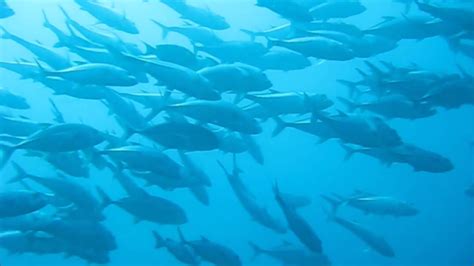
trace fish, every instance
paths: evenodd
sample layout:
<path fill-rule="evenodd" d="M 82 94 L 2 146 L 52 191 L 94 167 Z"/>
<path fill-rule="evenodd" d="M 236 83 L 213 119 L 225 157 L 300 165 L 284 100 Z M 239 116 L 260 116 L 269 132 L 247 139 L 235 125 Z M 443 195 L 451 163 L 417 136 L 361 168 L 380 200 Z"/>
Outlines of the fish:
<path fill-rule="evenodd" d="M 59 6 L 60 11 L 62 12 L 65 17 L 66 24 L 70 29 L 70 31 L 76 30 L 87 39 L 92 42 L 106 47 L 112 47 L 117 50 L 138 55 L 142 53 L 139 48 L 135 44 L 123 41 L 116 35 L 111 35 L 89 29 L 89 28 L 84 26 L 80 23 L 72 19 L 65 9 L 61 6 Z"/>
<path fill-rule="evenodd" d="M 21 79 L 33 79 L 39 77 L 41 72 L 39 67 L 34 63 L 23 61 L 18 60 L 16 61 L 1 61 L 0 63 L 0 67 L 20 75 Z"/>
<path fill-rule="evenodd" d="M 201 236 L 201 239 L 189 241 L 185 239 L 181 230 L 178 226 L 178 231 L 181 241 L 192 248 L 196 254 L 200 256 L 202 260 L 207 261 L 213 264 L 218 265 L 238 266 L 242 265 L 240 257 L 233 250 L 218 243 L 210 241 L 210 240 L 203 236 Z"/>
<path fill-rule="evenodd" d="M 285 217 L 288 224 L 289 229 L 292 231 L 299 241 L 311 251 L 317 253 L 323 253 L 322 241 L 309 224 L 303 217 L 301 217 L 293 207 L 288 205 L 281 196 L 280 191 L 276 183 L 273 189 L 274 189 L 275 198 Z"/>
<path fill-rule="evenodd" d="M 257 42 L 249 41 L 227 41 L 218 43 L 206 45 L 200 44 L 195 44 L 195 50 L 199 52 L 205 52 L 219 59 L 223 63 L 231 63 L 240 62 L 244 63 L 253 61 L 257 57 L 261 56 L 268 52 L 268 48 L 262 44 Z"/>
<path fill-rule="evenodd" d="M 443 173 L 451 171 L 454 169 L 454 165 L 448 158 L 428 150 L 416 146 L 412 144 L 405 143 L 401 145 L 393 147 L 368 148 L 354 149 L 347 146 L 342 146 L 346 151 L 346 159 L 349 159 L 354 153 L 362 153 L 378 159 L 383 164 L 389 166 L 394 163 L 403 163 L 412 166 L 413 170 L 416 172 L 422 171 L 434 173 Z"/>
<path fill-rule="evenodd" d="M 322 111 L 334 105 L 334 103 L 325 95 L 300 92 L 274 92 L 276 93 L 260 94 L 250 94 L 246 95 L 246 98 L 258 104 L 258 107 L 251 107 L 245 110 L 251 113 L 253 117 L 264 118 L 275 117 L 280 115 L 295 114 L 304 114 L 314 112 Z"/>
<path fill-rule="evenodd" d="M 136 131 L 138 133 L 154 141 L 168 149 L 176 149 L 186 151 L 207 151 L 217 149 L 219 146 L 219 141 L 216 135 L 210 130 L 204 127 L 190 123 L 186 121 L 169 121 L 167 122 L 155 125 Z"/>
<path fill-rule="evenodd" d="M 14 177 L 9 180 L 9 182 L 19 182 L 28 179 L 33 181 L 47 188 L 53 192 L 55 196 L 65 199 L 74 205 L 85 217 L 99 221 L 104 220 L 105 218 L 102 213 L 103 205 L 101 201 L 82 185 L 69 178 L 63 176 L 54 178 L 50 177 L 41 177 L 27 173 L 20 165 L 13 163 L 13 165 L 17 173 Z"/>
<path fill-rule="evenodd" d="M 286 233 L 286 229 L 284 225 L 273 216 L 269 213 L 268 209 L 259 203 L 254 195 L 247 187 L 244 183 L 240 176 L 241 171 L 238 167 L 236 163 L 236 157 L 234 153 L 233 157 L 234 169 L 230 173 L 221 162 L 217 161 L 219 165 L 222 169 L 227 177 L 227 179 L 235 195 L 239 201 L 242 206 L 252 218 L 255 221 L 265 227 L 272 230 L 277 233 L 282 234 Z"/>
<path fill-rule="evenodd" d="M 412 205 L 414 204 L 410 204 L 392 197 L 371 195 L 359 195 L 357 194 L 345 197 L 334 194 L 335 199 L 332 199 L 326 196 L 322 196 L 325 200 L 334 205 L 334 208 L 338 208 L 341 206 L 349 206 L 357 209 L 367 214 L 381 215 L 382 216 L 388 215 L 396 217 L 409 216 L 414 216 L 418 214 L 419 210 Z"/>
<path fill-rule="evenodd" d="M 52 124 L 46 123 L 41 123 L 33 121 L 24 117 L 13 117 L 5 115 L 0 113 L 0 124 L 2 125 L 0 128 L 0 133 L 4 135 L 16 137 L 20 137 L 20 141 L 23 141 L 22 137 L 27 137 L 41 130 L 50 126 Z"/>
<path fill-rule="evenodd" d="M 0 28 L 3 32 L 1 38 L 5 39 L 9 39 L 19 44 L 32 53 L 40 60 L 47 63 L 50 66 L 55 69 L 62 69 L 67 68 L 72 66 L 72 65 L 69 59 L 63 56 L 50 48 L 39 43 L 33 43 L 26 40 L 18 36 L 13 34 L 8 31 L 1 25 Z"/>
<path fill-rule="evenodd" d="M 166 39 L 170 31 L 171 32 L 175 32 L 185 36 L 191 41 L 197 44 L 210 45 L 214 45 L 224 42 L 214 31 L 209 28 L 191 25 L 175 26 L 167 26 L 155 20 L 151 20 L 154 24 L 161 28 L 162 34 L 162 39 Z"/>
<path fill-rule="evenodd" d="M 18 190 L 14 191 L 8 191 L 0 192 L 0 218 L 16 217 L 22 215 L 31 213 L 39 210 L 47 206 L 50 202 L 50 196 L 42 193 L 30 191 L 22 190 Z"/>
<path fill-rule="evenodd" d="M 294 1 L 288 1 L 284 2 L 276 0 L 258 0 L 256 5 L 258 6 L 267 8 L 283 17 L 292 21 L 305 22 L 309 22 L 313 20 L 313 17 L 309 9 L 305 7 L 300 5 Z"/>
<path fill-rule="evenodd" d="M 365 117 L 358 115 L 349 115 L 339 111 L 339 115 L 335 116 L 329 116 L 319 113 L 313 113 L 318 119 L 327 124 L 333 131 L 337 133 L 339 137 L 343 142 L 355 144 L 367 147 L 394 147 L 402 144 L 402 140 L 397 131 L 389 126 L 381 119 L 377 117 Z"/>
<path fill-rule="evenodd" d="M 465 194 L 470 197 L 474 197 L 474 185 L 472 185 L 465 190 Z"/>
<path fill-rule="evenodd" d="M 311 66 L 311 61 L 306 57 L 300 53 L 296 52 L 292 50 L 281 47 L 272 47 L 268 52 L 259 57 L 252 61 L 248 62 L 249 64 L 257 67 L 263 70 L 279 70 L 286 71 L 299 70 L 304 69 Z M 282 65 L 281 62 L 286 62 Z"/>
<path fill-rule="evenodd" d="M 295 51 L 304 55 L 308 57 L 312 57 L 320 59 L 341 61 L 345 61 L 353 59 L 356 56 L 353 50 L 345 44 L 339 41 L 329 38 L 322 36 L 310 36 L 308 37 L 304 37 L 296 38 L 285 40 L 269 39 L 268 43 L 269 47 L 278 46 L 286 48 Z"/>
<path fill-rule="evenodd" d="M 286 128 L 293 128 L 317 137 L 319 138 L 319 143 L 323 143 L 328 140 L 331 139 L 339 138 L 338 133 L 334 131 L 331 127 L 322 122 L 316 122 L 309 120 L 305 120 L 294 122 L 287 122 L 279 118 L 274 118 L 275 122 L 276 122 L 276 126 L 272 134 L 273 137 L 277 136 Z"/>
<path fill-rule="evenodd" d="M 45 11 L 42 9 L 43 17 L 43 26 L 48 29 L 54 34 L 55 34 L 58 41 L 54 46 L 55 48 L 64 47 L 72 48 L 75 47 L 96 47 L 99 45 L 94 44 L 89 41 L 78 36 L 69 28 L 69 34 L 63 31 L 51 23 Z"/>
<path fill-rule="evenodd" d="M 179 225 L 187 223 L 188 219 L 184 210 L 180 206 L 173 202 L 164 198 L 149 194 L 144 190 L 136 185 L 129 177 L 122 173 L 116 172 L 115 176 L 127 192 L 128 195 L 118 200 L 113 201 L 109 199 L 105 200 L 106 206 L 113 204 L 124 210 L 133 216 L 135 223 L 142 221 L 148 221 L 159 224 L 164 224 Z"/>
<path fill-rule="evenodd" d="M 366 7 L 362 3 L 358 1 L 327 1 L 313 7 L 309 10 L 314 20 L 321 20 L 325 21 L 334 18 L 345 18 L 357 15 L 362 13 L 366 11 Z"/>
<path fill-rule="evenodd" d="M 447 22 L 461 26 L 464 30 L 474 30 L 474 22 L 469 18 L 474 16 L 474 11 L 467 8 L 457 7 L 440 7 L 426 3 L 423 3 L 418 0 L 414 0 L 414 3 L 417 5 L 418 9 L 442 20 Z"/>
<path fill-rule="evenodd" d="M 184 167 L 173 160 L 161 151 L 146 147 L 135 145 L 128 146 L 107 149 L 97 152 L 102 155 L 105 155 L 125 165 L 127 168 L 143 172 L 152 172 L 159 176 L 164 176 L 178 180 L 186 178 L 188 174 Z"/>
<path fill-rule="evenodd" d="M 201 101 L 192 101 L 179 104 L 170 105 L 166 107 L 166 110 L 179 113 L 202 122 L 205 123 L 210 123 L 235 131 L 252 135 L 261 133 L 262 129 L 258 122 L 236 106 L 226 101 Z"/>
<path fill-rule="evenodd" d="M 248 242 L 250 246 L 254 252 L 255 256 L 262 254 L 266 255 L 275 259 L 286 265 L 314 266 L 328 266 L 332 264 L 326 255 L 310 252 L 304 249 L 299 248 L 285 241 L 281 246 L 269 249 L 265 249 L 259 246 L 252 242 Z"/>
<path fill-rule="evenodd" d="M 31 107 L 30 106 L 25 98 L 21 96 L 15 94 L 11 92 L 7 89 L 0 87 L 0 106 L 2 106 L 14 109 L 23 110 L 28 109 Z"/>
<path fill-rule="evenodd" d="M 330 214 L 330 220 L 351 232 L 357 237 L 365 243 L 372 249 L 381 255 L 387 257 L 391 258 L 395 257 L 395 253 L 393 249 L 387 241 L 382 237 L 376 234 L 360 224 L 352 221 L 347 220 L 343 218 L 339 217 L 334 214 Z"/>
<path fill-rule="evenodd" d="M 168 90 L 177 90 L 199 99 L 210 100 L 217 100 L 221 99 L 220 94 L 216 91 L 211 82 L 200 74 L 186 67 L 168 62 L 156 60 L 148 60 L 141 58 L 131 56 L 127 56 L 129 60 L 134 60 L 135 62 L 144 66 L 147 73 L 157 79 L 159 83 L 165 85 Z"/>
<path fill-rule="evenodd" d="M 269 89 L 273 86 L 267 75 L 257 68 L 243 63 L 235 63 L 231 64 L 221 64 L 214 66 L 203 68 L 197 72 L 211 82 L 216 89 L 220 92 L 232 91 L 238 95 L 244 95 L 248 92 L 261 91 Z"/>
<path fill-rule="evenodd" d="M 83 85 L 112 86 L 129 87 L 138 84 L 137 80 L 125 70 L 114 65 L 97 63 L 87 63 L 80 65 L 58 70 L 48 70 L 39 65 L 43 76 L 48 77 L 58 77 Z"/>
<path fill-rule="evenodd" d="M 88 0 L 74 0 L 80 6 L 81 10 L 87 11 L 91 15 L 95 17 L 99 22 L 104 24 L 114 29 L 125 32 L 131 34 L 139 34 L 139 31 L 134 22 L 130 20 L 126 17 L 125 13 L 120 14 L 116 11 L 105 6 L 96 1 Z"/>
<path fill-rule="evenodd" d="M 4 145 L 0 145 L 3 151 L 2 165 L 3 167 L 15 150 L 23 149 L 46 152 L 67 152 L 88 149 L 105 141 L 104 134 L 89 126 L 81 124 L 69 123 L 63 124 L 53 125 L 45 129 L 38 131 L 19 143 L 12 146 Z"/>
<path fill-rule="evenodd" d="M 200 265 L 200 259 L 195 253 L 192 248 L 185 244 L 184 243 L 167 238 L 163 238 L 158 232 L 152 231 L 153 236 L 155 240 L 155 248 L 158 249 L 165 248 L 179 261 L 184 264 L 189 265 Z"/>
<path fill-rule="evenodd" d="M 418 102 L 412 101 L 406 97 L 402 95 L 393 94 L 393 95 L 382 96 L 377 100 L 372 102 L 358 103 L 353 102 L 344 98 L 337 98 L 348 107 L 350 112 L 351 112 L 357 109 L 365 110 L 381 115 L 387 119 L 400 118 L 408 119 L 412 120 L 420 118 L 424 118 L 432 116 L 436 114 L 436 110 L 432 106 L 431 104 L 427 104 L 422 102 Z"/>
<path fill-rule="evenodd" d="M 7 4 L 5 0 L 1 0 L 0 3 L 0 19 L 4 19 L 12 16 L 16 14 L 15 13 L 14 10 L 10 8 Z"/>
<path fill-rule="evenodd" d="M 138 111 L 130 100 L 124 99 L 119 94 L 114 91 L 110 90 L 105 90 L 103 98 L 109 110 L 109 112 L 114 114 L 119 122 L 119 124 L 123 127 L 125 131 L 136 131 L 145 129 L 149 126 L 144 116 L 138 112 Z"/>

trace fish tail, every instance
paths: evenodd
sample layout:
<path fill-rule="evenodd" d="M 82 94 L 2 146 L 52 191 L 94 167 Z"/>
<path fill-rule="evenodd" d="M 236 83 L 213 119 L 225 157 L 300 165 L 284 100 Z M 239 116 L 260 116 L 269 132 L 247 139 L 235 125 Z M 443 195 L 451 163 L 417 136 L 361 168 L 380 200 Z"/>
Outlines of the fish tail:
<path fill-rule="evenodd" d="M 350 81 L 339 79 L 338 78 L 337 82 L 345 86 L 349 89 L 349 93 L 350 97 L 352 97 L 356 96 L 356 93 L 358 93 L 358 87 L 357 89 L 358 83 Z"/>
<path fill-rule="evenodd" d="M 163 248 L 165 245 L 165 241 L 157 231 L 153 230 L 152 233 L 155 240 L 155 248 L 158 249 Z"/>
<path fill-rule="evenodd" d="M 161 28 L 162 32 L 162 39 L 166 39 L 170 31 L 170 27 L 166 26 L 163 24 L 157 21 L 152 19 L 153 24 L 154 23 Z"/>
<path fill-rule="evenodd" d="M 11 183 L 20 182 L 27 178 L 31 176 L 31 175 L 26 172 L 20 165 L 15 162 L 12 162 L 12 165 L 16 172 L 15 176 L 8 181 L 8 183 Z"/>
<path fill-rule="evenodd" d="M 61 12 L 62 12 L 66 19 L 66 24 L 69 24 L 72 19 L 71 18 L 64 8 L 60 5 L 58 6 Z"/>
<path fill-rule="evenodd" d="M 180 226 L 178 226 L 177 229 L 178 234 L 181 241 L 181 242 L 186 243 L 187 243 L 187 240 L 185 238 Z"/>
<path fill-rule="evenodd" d="M 250 39 L 252 42 L 255 41 L 255 40 L 258 35 L 258 33 L 254 31 L 243 29 L 240 30 L 240 31 L 246 34 L 250 37 Z"/>
<path fill-rule="evenodd" d="M 14 146 L 9 146 L 4 144 L 0 144 L 0 148 L 3 152 L 1 161 L 0 162 L 0 169 L 2 169 L 6 164 L 9 160 L 14 152 L 16 150 Z"/>
<path fill-rule="evenodd" d="M 146 42 L 143 42 L 143 45 L 144 43 L 146 49 L 145 54 L 155 54 L 155 48 L 153 46 Z"/>
<path fill-rule="evenodd" d="M 44 20 L 43 25 L 44 27 L 48 27 L 52 25 L 51 24 L 44 9 L 42 9 L 43 18 Z"/>
<path fill-rule="evenodd" d="M 350 159 L 354 154 L 355 152 L 356 154 L 357 150 L 346 145 L 342 143 L 341 142 L 341 146 L 344 150 L 346 154 L 345 155 L 344 160 L 346 161 Z"/>
<path fill-rule="evenodd" d="M 98 187 L 96 187 L 96 190 L 101 200 L 101 205 L 103 210 L 104 209 L 110 205 L 114 203 L 111 199 L 105 192 L 102 188 Z"/>
<path fill-rule="evenodd" d="M 263 249 L 259 247 L 259 246 L 254 243 L 250 241 L 248 243 L 250 247 L 251 247 L 253 251 L 253 256 L 252 254 L 251 260 L 253 260 L 259 255 L 263 253 Z"/>
<path fill-rule="evenodd" d="M 338 209 L 337 208 L 341 205 L 342 201 L 325 195 L 321 195 L 322 198 L 331 205 L 331 209 L 334 211 Z"/>
<path fill-rule="evenodd" d="M 276 122 L 276 126 L 272 134 L 272 137 L 274 137 L 278 135 L 287 127 L 287 123 L 281 119 L 281 118 L 277 116 L 272 119 Z"/>
<path fill-rule="evenodd" d="M 209 206 L 210 202 L 209 201 L 209 196 L 205 187 L 206 186 L 193 186 L 189 188 L 190 191 L 199 202 L 206 206 Z"/>
<path fill-rule="evenodd" d="M 357 109 L 358 105 L 354 102 L 348 99 L 341 97 L 337 97 L 338 100 L 343 103 L 346 107 L 348 112 L 353 112 Z"/>
<path fill-rule="evenodd" d="M 1 38 L 6 39 L 10 39 L 12 36 L 13 35 L 2 26 L 0 26 L 0 28 L 3 32 L 3 35 L 2 33 Z"/>

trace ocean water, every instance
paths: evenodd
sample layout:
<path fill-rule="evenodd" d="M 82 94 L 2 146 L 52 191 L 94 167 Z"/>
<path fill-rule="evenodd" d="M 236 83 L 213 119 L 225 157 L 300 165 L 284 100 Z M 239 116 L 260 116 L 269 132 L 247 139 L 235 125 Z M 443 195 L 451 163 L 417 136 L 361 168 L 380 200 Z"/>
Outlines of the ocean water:
<path fill-rule="evenodd" d="M 458 108 L 447 110 L 440 107 L 434 116 L 415 120 L 393 119 L 385 121 L 396 130 L 404 141 L 443 155 L 453 163 L 454 170 L 442 173 L 417 172 L 405 164 L 394 164 L 389 167 L 366 155 L 358 154 L 347 160 L 339 141 L 335 139 L 320 143 L 317 138 L 291 128 L 286 129 L 276 137 L 271 137 L 276 123 L 271 119 L 260 122 L 264 132 L 254 136 L 264 154 L 264 165 L 257 164 L 248 153 L 238 154 L 237 159 L 243 181 L 262 204 L 268 207 L 270 213 L 281 221 L 286 221 L 272 193 L 272 186 L 277 182 L 282 191 L 311 198 L 312 204 L 297 211 L 311 226 L 321 239 L 324 252 L 334 265 L 472 265 L 474 261 L 474 201 L 464 192 L 474 181 L 473 170 L 474 110 L 472 105 L 465 105 Z M 278 234 L 256 223 L 239 203 L 217 161 L 221 161 L 229 170 L 232 165 L 232 156 L 219 151 L 189 152 L 190 157 L 204 170 L 213 182 L 209 190 L 210 206 L 201 205 L 187 190 L 164 191 L 155 187 L 145 188 L 149 193 L 166 198 L 178 204 L 185 210 L 189 221 L 181 227 L 187 239 L 198 239 L 202 236 L 231 248 L 239 255 L 243 265 L 283 265 L 266 255 L 255 256 L 248 242 L 253 242 L 265 248 L 279 246 L 286 241 L 304 249 L 293 233 Z M 459 64 L 472 75 L 474 67 L 473 59 L 451 50 L 442 37 L 437 36 L 421 40 L 400 40 L 396 49 L 367 58 L 358 58 L 346 61 L 334 61 L 311 58 L 312 65 L 304 69 L 291 71 L 268 70 L 264 71 L 273 84 L 272 89 L 283 92 L 296 91 L 325 94 L 337 103 L 330 110 L 345 110 L 345 106 L 337 101 L 337 97 L 348 97 L 348 89 L 336 80 L 359 80 L 356 68 L 366 69 L 364 60 L 375 62 L 383 60 L 398 66 L 417 64 L 420 68 L 442 74 L 459 73 Z M 1 109 L 2 113 L 14 116 L 23 116 L 35 121 L 53 122 L 49 99 L 53 99 L 67 122 L 87 124 L 101 131 L 122 134 L 123 130 L 101 101 L 83 100 L 67 96 L 55 95 L 41 84 L 30 79 L 22 79 L 16 74 L 0 68 L 0 86 L 26 98 L 31 107 L 27 110 Z M 144 221 L 136 224 L 132 216 L 116 206 L 110 206 L 103 210 L 106 218 L 103 223 L 115 236 L 118 248 L 110 252 L 110 262 L 106 265 L 182 265 L 165 249 L 156 249 L 151 231 L 156 229 L 162 236 L 178 240 L 177 227 L 173 225 L 159 225 Z M 319 195 L 333 193 L 349 195 L 355 190 L 362 190 L 379 195 L 390 196 L 413 204 L 421 212 L 413 217 L 372 216 L 345 206 L 339 211 L 342 217 L 358 222 L 385 238 L 395 251 L 395 257 L 390 258 L 379 255 L 351 233 L 328 219 L 326 202 Z M 70 0 L 9 0 L 8 3 L 15 12 L 13 16 L 0 20 L 0 25 L 25 39 L 52 47 L 57 41 L 54 35 L 43 26 L 43 9 L 52 23 L 65 30 L 64 18 L 57 5 L 64 7 L 74 19 L 84 25 L 107 29 L 105 25 L 96 25 L 96 20 Z M 168 25 L 182 25 L 179 14 L 158 1 L 114 0 L 114 8 L 124 11 L 127 17 L 136 23 L 141 33 L 134 35 L 113 31 L 124 40 L 135 43 L 143 48 L 142 42 L 154 44 L 169 43 L 192 47 L 186 37 L 171 32 L 167 39 L 162 39 L 161 30 L 149 20 L 154 19 Z M 267 9 L 256 7 L 253 0 L 188 0 L 189 4 L 203 6 L 224 17 L 232 27 L 217 33 L 225 40 L 248 40 L 248 36 L 239 29 L 264 30 L 287 21 Z M 361 28 L 367 28 L 379 22 L 382 16 L 398 16 L 405 10 L 403 5 L 387 0 L 361 1 L 367 9 L 364 13 L 343 20 Z M 67 257 L 60 255 L 11 254 L 0 248 L 0 265 L 85 265 L 85 261 L 76 257 Z M 101 186 L 113 200 L 124 196 L 125 192 L 108 169 L 100 170 L 91 166 L 90 178 L 76 180 L 90 188 Z M 36 175 L 54 177 L 58 171 L 40 159 L 24 156 L 23 152 L 17 152 L 12 159 Z M 0 39 L 0 61 L 26 60 L 34 63 L 35 56 L 11 40 Z M 1 170 L 0 185 L 6 189 L 21 189 L 21 184 L 8 184 L 8 179 L 15 174 L 11 163 Z M 152 79 L 147 83 L 128 88 L 116 88 L 122 92 L 160 92 Z M 66 48 L 55 49 L 75 62 L 82 60 Z M 172 150 L 166 150 L 167 154 L 178 161 L 180 157 Z M 30 182 L 32 189 L 47 191 Z M 411 8 L 410 13 L 418 14 L 415 6 Z M 146 110 L 137 105 L 138 110 L 144 114 Z M 145 185 L 138 179 L 134 179 L 141 187 Z M 265 38 L 256 38 L 260 42 L 265 43 Z M 133 140 L 139 142 L 141 138 L 134 136 Z"/>

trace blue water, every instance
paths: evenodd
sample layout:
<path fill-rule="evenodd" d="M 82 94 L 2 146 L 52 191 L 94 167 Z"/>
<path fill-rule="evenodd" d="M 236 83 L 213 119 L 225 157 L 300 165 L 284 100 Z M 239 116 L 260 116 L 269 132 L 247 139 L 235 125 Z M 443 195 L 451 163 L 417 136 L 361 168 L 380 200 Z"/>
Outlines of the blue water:
<path fill-rule="evenodd" d="M 272 185 L 276 179 L 284 191 L 312 197 L 312 204 L 299 212 L 312 226 L 322 240 L 325 252 L 334 265 L 472 265 L 474 261 L 474 201 L 463 192 L 474 180 L 473 148 L 470 144 L 474 138 L 474 110 L 471 105 L 449 110 L 440 109 L 435 116 L 411 121 L 398 119 L 388 121 L 389 125 L 396 129 L 404 141 L 446 156 L 456 165 L 453 171 L 440 174 L 415 172 L 407 165 L 397 164 L 387 167 L 370 157 L 358 154 L 345 162 L 344 152 L 336 139 L 321 144 L 312 136 L 288 128 L 277 137 L 270 137 L 275 123 L 270 120 L 263 123 L 264 132 L 256 137 L 265 157 L 265 165 L 259 165 L 247 154 L 238 155 L 238 163 L 243 171 L 242 178 L 249 188 L 280 220 L 284 219 L 272 195 Z M 211 205 L 200 205 L 186 189 L 169 192 L 154 188 L 146 189 L 151 193 L 173 200 L 185 209 L 190 221 L 182 227 L 188 239 L 198 239 L 201 235 L 230 247 L 239 254 L 244 265 L 281 265 L 264 255 L 254 258 L 247 242 L 252 241 L 264 247 L 278 246 L 284 240 L 300 245 L 293 234 L 278 235 L 254 222 L 238 202 L 216 160 L 222 160 L 226 166 L 231 166 L 231 156 L 218 151 L 194 153 L 190 155 L 211 178 L 213 185 L 209 190 Z M 327 220 L 320 195 L 334 192 L 345 195 L 352 193 L 356 188 L 380 195 L 388 195 L 414 204 L 421 212 L 415 217 L 398 218 L 367 215 L 349 208 L 343 210 L 344 217 L 357 221 L 381 235 L 394 247 L 396 258 L 386 258 L 368 249 L 366 245 L 349 232 Z M 53 119 L 48 99 L 53 98 L 68 122 L 82 122 L 103 131 L 122 131 L 101 102 L 80 100 L 66 96 L 52 96 L 49 90 L 29 80 L 20 80 L 17 75 L 0 69 L 1 85 L 28 99 L 32 109 L 24 111 L 5 111 L 15 115 L 22 115 L 36 121 L 49 122 Z M 162 235 L 178 240 L 175 226 L 157 225 L 146 222 L 135 224 L 131 216 L 115 206 L 105 209 L 106 220 L 104 224 L 116 235 L 118 249 L 111 252 L 110 265 L 180 265 L 165 249 L 155 250 L 151 230 L 158 230 Z M 266 72 L 277 91 L 301 91 L 327 94 L 331 99 L 347 95 L 347 90 L 336 79 L 357 80 L 358 75 L 354 68 L 364 67 L 362 58 L 344 62 L 324 61 L 302 70 L 286 72 L 274 71 Z M 70 1 L 50 0 L 44 1 L 17 0 L 8 2 L 16 14 L 12 17 L 0 21 L 1 25 L 10 31 L 29 40 L 37 40 L 46 46 L 56 43 L 55 35 L 41 26 L 43 20 L 41 10 L 45 11 L 52 23 L 65 29 L 62 15 L 57 7 L 58 3 L 70 11 L 74 18 L 85 25 L 92 25 L 96 21 Z M 474 66 L 472 59 L 453 53 L 441 38 L 435 37 L 419 41 L 401 41 L 395 50 L 372 57 L 371 61 L 384 60 L 399 66 L 415 63 L 424 69 L 441 73 L 458 73 L 457 63 L 472 73 Z M 218 34 L 227 40 L 244 40 L 248 37 L 238 30 L 242 28 L 262 30 L 284 23 L 283 19 L 265 9 L 256 8 L 251 0 L 206 0 L 204 5 L 225 17 L 232 27 Z M 169 25 L 178 25 L 180 20 L 177 14 L 157 1 L 115 0 L 115 8 L 126 11 L 126 16 L 136 23 L 141 32 L 136 36 L 118 33 L 124 39 L 133 42 L 161 43 L 161 31 L 148 20 L 153 18 Z M 85 265 L 84 261 L 74 257 L 68 259 L 58 255 L 9 254 L 0 249 L 0 265 Z M 399 15 L 404 7 L 387 0 L 379 1 L 362 1 L 368 10 L 362 14 L 345 20 L 362 28 L 378 23 L 380 16 Z M 104 188 L 113 199 L 125 194 L 110 172 L 92 168 L 90 180 L 80 180 L 87 185 L 96 184 Z M 0 40 L 0 61 L 8 61 L 18 59 L 34 60 L 34 56 L 10 40 Z M 23 156 L 15 154 L 15 160 L 38 175 L 53 176 L 56 171 L 41 160 Z M 191 47 L 186 38 L 172 33 L 166 41 Z M 1 183 L 14 173 L 10 165 L 1 170 Z M 154 86 L 150 83 L 129 89 L 152 91 Z M 178 159 L 176 152 L 170 151 L 169 155 Z M 67 54 L 67 49 L 59 48 L 60 52 Z M 200 4 L 196 0 L 189 4 Z"/>

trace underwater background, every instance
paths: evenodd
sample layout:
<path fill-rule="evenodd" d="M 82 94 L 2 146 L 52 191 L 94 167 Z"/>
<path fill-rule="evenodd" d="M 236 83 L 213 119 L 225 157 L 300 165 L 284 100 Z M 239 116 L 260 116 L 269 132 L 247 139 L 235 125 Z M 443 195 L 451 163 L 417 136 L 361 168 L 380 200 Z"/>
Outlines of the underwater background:
<path fill-rule="evenodd" d="M 407 164 L 394 164 L 389 167 L 366 155 L 356 154 L 346 161 L 346 154 L 337 138 L 320 143 L 314 136 L 289 128 L 273 138 L 275 123 L 271 118 L 260 123 L 264 132 L 254 136 L 264 156 L 264 164 L 260 165 L 247 153 L 237 155 L 242 180 L 262 204 L 281 221 L 285 219 L 274 198 L 272 188 L 275 183 L 285 192 L 309 197 L 313 203 L 297 211 L 317 233 L 323 243 L 324 251 L 332 265 L 472 265 L 474 261 L 474 200 L 464 192 L 473 183 L 474 157 L 474 110 L 472 104 L 450 109 L 439 108 L 434 116 L 413 120 L 396 118 L 384 121 L 398 132 L 403 141 L 443 155 L 453 163 L 455 169 L 441 173 L 415 171 Z M 186 190 L 165 191 L 155 187 L 146 188 L 147 192 L 173 201 L 185 210 L 189 221 L 180 227 L 188 239 L 198 239 L 201 235 L 235 250 L 244 265 L 282 265 L 282 263 L 265 255 L 255 256 L 249 241 L 268 248 L 281 245 L 285 241 L 303 247 L 292 233 L 277 234 L 253 221 L 235 196 L 217 160 L 230 169 L 233 157 L 220 151 L 189 152 L 191 157 L 211 179 L 213 185 L 208 189 L 210 206 L 201 204 Z M 397 66 L 416 64 L 419 68 L 442 74 L 460 73 L 458 65 L 473 75 L 474 59 L 452 51 L 443 37 L 437 36 L 420 40 L 400 40 L 396 49 L 366 58 L 356 58 L 345 62 L 311 58 L 312 65 L 303 69 L 287 71 L 265 70 L 274 91 L 287 92 L 294 91 L 323 94 L 335 102 L 334 110 L 345 110 L 345 106 L 337 101 L 337 97 L 349 97 L 348 89 L 336 80 L 358 80 L 360 76 L 356 70 L 366 68 L 364 61 L 385 61 Z M 26 117 L 34 121 L 49 122 L 53 120 L 49 99 L 53 99 L 66 121 L 72 123 L 83 123 L 101 131 L 122 134 L 123 130 L 101 101 L 87 100 L 53 94 L 41 84 L 28 79 L 20 79 L 17 74 L 0 69 L 0 86 L 27 99 L 30 108 L 26 110 L 1 109 L 2 114 Z M 160 225 L 149 222 L 135 223 L 133 217 L 114 205 L 103 210 L 106 218 L 103 223 L 115 236 L 118 249 L 111 251 L 109 265 L 181 265 L 166 249 L 156 249 L 151 231 L 156 230 L 163 236 L 178 240 L 177 227 L 173 225 Z M 413 204 L 420 212 L 414 217 L 375 216 L 349 208 L 340 210 L 343 217 L 359 222 L 388 241 L 395 251 L 395 257 L 384 257 L 369 249 L 365 243 L 328 219 L 326 203 L 319 195 L 335 193 L 348 196 L 356 190 L 390 196 Z M 43 10 L 51 23 L 65 30 L 64 17 L 57 5 L 61 5 L 76 20 L 84 25 L 102 28 L 107 26 L 96 25 L 96 20 L 70 0 L 9 0 L 8 5 L 16 12 L 13 16 L 0 20 L 0 25 L 25 39 L 52 47 L 58 40 L 43 24 Z M 143 47 L 143 41 L 150 44 L 167 43 L 177 44 L 192 49 L 192 45 L 186 37 L 173 33 L 163 40 L 161 30 L 149 20 L 154 19 L 166 25 L 182 25 L 179 14 L 159 1 L 114 0 L 114 9 L 125 11 L 127 18 L 135 22 L 140 33 L 135 35 L 114 31 L 120 38 Z M 285 19 L 267 9 L 255 6 L 255 0 L 188 0 L 186 4 L 206 7 L 225 18 L 232 27 L 217 32 L 223 40 L 249 40 L 248 36 L 239 29 L 263 30 L 286 23 Z M 367 8 L 363 13 L 342 20 L 363 29 L 368 28 L 380 22 L 382 16 L 400 16 L 404 11 L 404 5 L 390 0 L 369 0 L 360 2 Z M 0 262 L 1 266 L 18 265 L 85 265 L 81 258 L 58 255 L 12 254 L 0 248 Z M 91 187 L 100 186 L 113 200 L 126 194 L 109 169 L 100 170 L 91 166 L 89 178 L 77 178 L 77 182 Z M 39 158 L 23 156 L 19 152 L 11 158 L 34 175 L 54 177 L 58 171 Z M 34 63 L 35 56 L 12 41 L 0 39 L 0 61 L 26 60 Z M 24 189 L 20 184 L 8 184 L 8 179 L 16 174 L 10 163 L 1 170 L 1 189 Z M 131 87 L 117 89 L 122 92 L 160 92 L 153 81 Z M 54 50 L 69 57 L 72 61 L 81 59 L 64 47 Z M 164 152 L 175 160 L 179 160 L 178 154 L 171 149 Z M 422 13 L 415 6 L 411 6 L 410 14 Z M 41 191 L 46 190 L 29 182 L 32 188 Z M 265 38 L 257 37 L 257 41 L 265 43 Z M 134 180 L 143 187 L 141 179 Z M 148 111 L 136 106 L 144 114 Z"/>

